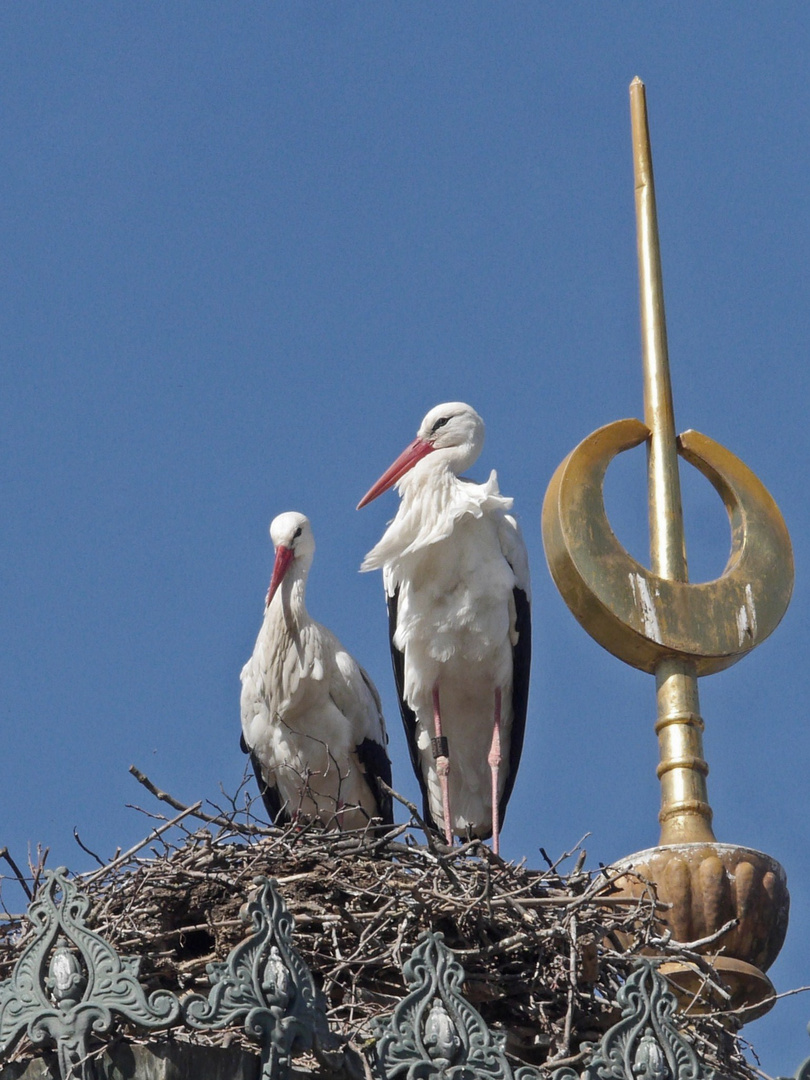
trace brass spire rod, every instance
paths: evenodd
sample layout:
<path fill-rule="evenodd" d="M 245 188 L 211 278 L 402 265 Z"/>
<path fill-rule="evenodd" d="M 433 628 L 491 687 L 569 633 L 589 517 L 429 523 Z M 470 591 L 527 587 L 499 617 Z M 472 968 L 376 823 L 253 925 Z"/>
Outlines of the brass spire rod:
<path fill-rule="evenodd" d="M 637 228 L 645 419 L 614 420 L 588 435 L 559 464 L 549 484 L 543 504 L 543 539 L 551 574 L 569 608 L 591 636 L 620 660 L 655 676 L 661 788 L 660 845 L 628 857 L 621 863 L 630 872 L 618 886 L 627 896 L 639 896 L 651 881 L 668 908 L 662 920 L 677 942 L 708 940 L 705 950 L 735 1002 L 746 1004 L 750 1018 L 766 1011 L 775 991 L 764 973 L 781 948 L 787 922 L 788 900 L 783 869 L 766 855 L 735 845 L 717 843 L 712 832 L 698 695 L 698 678 L 729 668 L 773 632 L 787 609 L 793 585 L 793 550 L 783 518 L 766 488 L 738 457 L 708 437 L 690 429 L 676 436 L 667 346 L 659 238 L 644 84 L 636 77 L 630 87 Z M 694 466 L 710 482 L 725 505 L 731 527 L 731 548 L 727 566 L 716 580 L 693 583 L 688 580 L 678 462 Z M 622 545 L 612 530 L 604 504 L 604 480 L 612 459 L 643 442 L 647 442 L 651 567 L 642 566 Z M 669 975 L 689 1008 L 704 997 L 706 984 L 689 966 L 675 965 Z"/>
<path fill-rule="evenodd" d="M 685 548 L 674 413 L 669 364 L 662 276 L 655 193 L 644 84 L 636 77 L 630 87 L 632 134 L 633 144 L 644 390 L 645 421 L 650 432 L 648 467 L 651 568 L 654 573 L 671 580 L 688 581 Z"/>
<path fill-rule="evenodd" d="M 630 86 L 630 100 L 634 165 L 644 390 L 645 422 L 649 429 L 648 472 L 651 569 L 658 576 L 673 581 L 688 582 L 674 415 L 668 355 L 662 276 L 653 171 L 644 85 L 636 76 Z M 703 720 L 700 716 L 696 668 L 690 660 L 674 656 L 661 659 L 655 668 L 658 716 L 656 727 L 659 740 L 660 763 L 657 770 L 661 785 L 661 844 L 714 840 L 706 781 L 707 768 L 702 745 Z"/>
<path fill-rule="evenodd" d="M 543 537 L 551 574 L 567 603 L 586 630 L 603 646 L 625 662 L 656 676 L 662 845 L 713 842 L 698 694 L 698 678 L 728 668 L 773 632 L 788 607 L 793 582 L 793 558 L 789 534 L 776 504 L 758 478 L 731 452 L 695 430 L 676 436 L 667 347 L 659 237 L 644 84 L 636 77 L 630 87 L 637 224 L 645 420 L 617 420 L 590 434 L 561 462 L 549 484 L 543 506 Z M 712 582 L 688 583 L 679 475 L 679 458 L 698 469 L 709 480 L 725 504 L 731 526 L 731 552 L 724 572 Z M 635 560 L 614 536 L 605 510 L 603 486 L 608 464 L 617 454 L 647 441 L 651 568 Z"/>

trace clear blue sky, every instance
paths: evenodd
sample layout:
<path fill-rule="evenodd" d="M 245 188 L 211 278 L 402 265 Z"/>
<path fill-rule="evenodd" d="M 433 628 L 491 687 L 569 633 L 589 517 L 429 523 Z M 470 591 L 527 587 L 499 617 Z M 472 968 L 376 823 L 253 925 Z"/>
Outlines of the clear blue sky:
<path fill-rule="evenodd" d="M 808 667 L 808 231 L 810 224 L 810 12 L 805 3 L 357 3 L 191 4 L 29 3 L 0 8 L 0 550 L 0 701 L 3 735 L 0 841 L 24 862 L 28 843 L 50 846 L 50 864 L 89 868 L 71 830 L 106 858 L 144 836 L 147 822 L 125 804 L 151 802 L 126 771 L 131 762 L 186 802 L 236 789 L 245 765 L 238 747 L 239 670 L 253 647 L 273 559 L 266 526 L 283 509 L 309 514 L 318 546 L 308 596 L 311 614 L 333 628 L 377 680 L 386 707 L 397 787 L 416 795 L 394 697 L 380 575 L 358 575 L 359 563 L 396 509 L 394 493 L 357 514 L 355 502 L 412 436 L 424 412 L 442 400 L 469 400 L 488 422 L 478 479 L 497 467 L 503 492 L 513 495 L 530 551 L 534 583 L 535 667 L 523 763 L 505 825 L 505 854 L 540 866 L 539 846 L 557 856 L 584 836 L 592 867 L 658 842 L 653 680 L 609 657 L 583 633 L 560 599 L 546 569 L 538 522 L 544 490 L 558 461 L 595 427 L 642 411 L 628 85 L 636 74 L 648 84 L 677 424 L 706 432 L 741 456 L 774 493 L 793 535 L 798 572 L 793 604 L 778 632 L 743 663 L 700 684 L 717 838 L 765 850 L 786 866 L 794 904 L 788 941 L 771 974 L 780 992 L 810 982 L 810 901 Z M 810 995 L 798 995 L 746 1029 L 770 1073 L 790 1074 L 809 1052 Z M 692 577 L 715 577 L 729 550 L 724 510 L 706 482 L 684 475 Z M 643 450 L 621 459 L 608 475 L 609 509 L 619 536 L 640 556 L 646 542 Z"/>

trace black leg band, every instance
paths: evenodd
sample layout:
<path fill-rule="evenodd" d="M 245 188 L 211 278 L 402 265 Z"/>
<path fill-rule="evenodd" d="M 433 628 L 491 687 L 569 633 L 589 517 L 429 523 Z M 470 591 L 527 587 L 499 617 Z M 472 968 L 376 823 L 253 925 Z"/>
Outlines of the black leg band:
<path fill-rule="evenodd" d="M 449 751 L 447 738 L 443 736 L 431 738 L 431 743 L 434 759 L 441 757 L 449 758 Z"/>

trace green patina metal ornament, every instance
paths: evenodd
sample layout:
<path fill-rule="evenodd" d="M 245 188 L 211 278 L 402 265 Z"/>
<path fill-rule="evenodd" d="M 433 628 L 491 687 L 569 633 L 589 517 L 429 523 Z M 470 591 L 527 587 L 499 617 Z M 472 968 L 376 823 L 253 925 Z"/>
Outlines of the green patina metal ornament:
<path fill-rule="evenodd" d="M 253 932 L 233 949 L 225 961 L 206 965 L 213 986 L 207 998 L 193 994 L 182 1003 L 187 1025 L 198 1030 L 224 1027 L 243 1022 L 244 1032 L 261 1046 L 262 1080 L 275 1080 L 288 1074 L 295 1053 L 313 1049 L 318 1054 L 331 1052 L 334 1040 L 328 1028 L 323 997 L 316 987 L 311 971 L 292 944 L 293 919 L 277 890 L 277 882 L 257 876 L 258 891 L 243 908 L 243 918 L 253 926 Z"/>
<path fill-rule="evenodd" d="M 55 1045 L 62 1079 L 93 1080 L 88 1043 L 89 1036 L 109 1033 L 116 1018 L 149 1030 L 168 1027 L 176 1021 L 180 1011 L 178 999 L 169 991 L 155 991 L 147 997 L 138 980 L 140 958 L 121 957 L 108 942 L 87 927 L 85 920 L 91 901 L 68 879 L 66 868 L 45 872 L 44 884 L 26 912 L 35 933 L 17 961 L 11 977 L 0 984 L 0 1058 L 7 1056 L 25 1033 L 34 1045 Z"/>
<path fill-rule="evenodd" d="M 702 1063 L 693 1047 L 675 1027 L 673 1017 L 678 1008 L 678 1001 L 665 978 L 650 959 L 642 958 L 617 994 L 617 1002 L 622 1008 L 622 1018 L 605 1033 L 597 1047 L 592 1050 L 586 1067 L 579 1073 L 569 1067 L 560 1068 L 552 1074 L 552 1080 L 635 1080 L 638 1076 L 650 1080 L 714 1080 L 715 1072 Z"/>
<path fill-rule="evenodd" d="M 460 992 L 466 975 L 439 933 L 427 931 L 402 969 L 409 992 L 386 1021 L 377 1024 L 376 1067 L 381 1080 L 539 1080 L 544 1074 L 530 1066 L 513 1067 L 502 1049 L 502 1039 L 492 1033 L 483 1019 Z M 582 1073 L 565 1066 L 550 1072 L 551 1080 L 677 1080 L 714 1080 L 714 1071 L 703 1065 L 694 1049 L 672 1022 L 679 1003 L 653 962 L 642 958 L 618 994 L 617 1000 L 622 1009 L 622 1018 L 604 1034 L 598 1046 L 582 1044 L 587 1059 Z"/>
<path fill-rule="evenodd" d="M 403 966 L 403 973 L 409 992 L 387 1020 L 377 1024 L 376 1064 L 379 1075 L 385 1080 L 501 1080 L 529 1080 L 540 1075 L 528 1067 L 513 1071 L 501 1047 L 501 1041 L 494 1036 L 481 1016 L 463 996 L 461 990 L 465 976 L 464 969 L 444 942 L 442 933 L 429 931 L 422 936 L 409 959 Z"/>

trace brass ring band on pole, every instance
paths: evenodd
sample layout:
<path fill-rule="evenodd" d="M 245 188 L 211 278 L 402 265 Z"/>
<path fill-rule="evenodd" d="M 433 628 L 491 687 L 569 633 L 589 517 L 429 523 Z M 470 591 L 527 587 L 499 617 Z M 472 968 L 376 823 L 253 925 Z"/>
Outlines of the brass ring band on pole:
<path fill-rule="evenodd" d="M 698 713 L 692 712 L 680 712 L 664 715 L 658 719 L 655 726 L 655 731 L 658 735 L 665 727 L 675 724 L 685 724 L 695 726 L 702 732 L 705 727 L 704 720 Z"/>
<path fill-rule="evenodd" d="M 657 767 L 656 772 L 659 779 L 668 772 L 678 769 L 682 769 L 693 770 L 700 773 L 705 776 L 708 775 L 709 767 L 706 761 L 702 758 L 695 755 L 689 755 L 678 758 L 672 758 L 661 762 Z"/>

